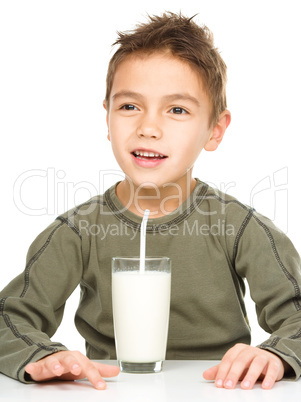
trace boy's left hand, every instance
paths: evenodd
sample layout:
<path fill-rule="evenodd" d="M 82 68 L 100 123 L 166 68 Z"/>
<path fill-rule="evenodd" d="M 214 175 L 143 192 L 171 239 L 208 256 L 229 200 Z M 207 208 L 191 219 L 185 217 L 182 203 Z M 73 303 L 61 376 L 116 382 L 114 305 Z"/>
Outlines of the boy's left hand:
<path fill-rule="evenodd" d="M 257 380 L 262 380 L 262 388 L 267 389 L 271 389 L 276 381 L 281 380 L 285 371 L 284 362 L 276 355 L 268 351 L 255 347 L 244 344 L 237 344 L 227 351 L 220 364 L 209 369 L 203 373 L 203 377 L 207 380 L 214 380 L 217 387 L 230 389 L 234 388 L 239 380 L 241 380 L 241 388 L 246 389 L 252 389 Z"/>

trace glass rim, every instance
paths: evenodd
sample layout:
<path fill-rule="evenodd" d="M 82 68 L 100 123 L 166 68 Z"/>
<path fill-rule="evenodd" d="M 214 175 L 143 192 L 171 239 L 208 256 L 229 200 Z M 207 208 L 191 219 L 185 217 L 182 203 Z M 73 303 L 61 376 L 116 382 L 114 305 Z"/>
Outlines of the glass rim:
<path fill-rule="evenodd" d="M 123 260 L 136 261 L 140 260 L 140 258 L 139 256 L 131 257 L 118 256 L 116 257 L 112 257 L 112 260 Z M 145 260 L 149 261 L 156 260 L 163 260 L 170 261 L 171 259 L 170 257 L 162 256 L 157 256 L 153 257 L 145 257 Z"/>

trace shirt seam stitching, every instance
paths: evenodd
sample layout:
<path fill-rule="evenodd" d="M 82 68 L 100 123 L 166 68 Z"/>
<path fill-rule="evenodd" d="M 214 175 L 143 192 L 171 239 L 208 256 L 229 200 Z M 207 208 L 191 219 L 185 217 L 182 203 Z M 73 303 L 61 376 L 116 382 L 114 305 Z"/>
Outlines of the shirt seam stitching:
<path fill-rule="evenodd" d="M 160 224 L 156 224 L 148 225 L 145 231 L 149 233 L 163 231 L 167 230 L 174 225 L 179 224 L 190 216 L 194 211 L 199 204 L 205 199 L 205 195 L 209 186 L 207 184 L 203 184 L 200 189 L 196 196 L 196 201 L 193 201 L 191 204 L 183 213 L 167 222 Z M 122 222 L 126 225 L 138 231 L 141 227 L 141 224 L 135 222 L 131 219 L 122 214 L 115 205 L 111 197 L 109 188 L 105 193 L 105 197 L 107 205 L 117 219 Z"/>
<path fill-rule="evenodd" d="M 293 276 L 287 269 L 283 263 L 280 257 L 272 234 L 266 225 L 257 217 L 253 215 L 253 217 L 258 224 L 263 228 L 270 242 L 274 256 L 276 260 L 282 271 L 288 280 L 290 281 L 294 288 L 295 296 L 292 300 L 297 311 L 301 310 L 301 306 L 299 301 L 301 294 L 300 289 L 296 280 Z"/>

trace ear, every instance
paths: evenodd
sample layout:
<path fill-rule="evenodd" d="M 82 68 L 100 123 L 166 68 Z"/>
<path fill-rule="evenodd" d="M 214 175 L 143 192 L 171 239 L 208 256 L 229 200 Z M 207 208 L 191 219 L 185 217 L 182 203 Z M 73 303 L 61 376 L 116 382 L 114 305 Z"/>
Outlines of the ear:
<path fill-rule="evenodd" d="M 106 102 L 106 100 L 103 101 L 103 106 L 107 113 L 106 116 L 106 121 L 108 129 L 107 139 L 110 141 L 109 125 L 109 113 L 108 108 Z"/>
<path fill-rule="evenodd" d="M 210 136 L 204 148 L 205 150 L 209 151 L 213 151 L 217 149 L 223 138 L 226 130 L 229 125 L 231 121 L 231 114 L 228 110 L 224 110 L 221 114 L 219 118 L 219 120 L 216 124 L 212 129 Z"/>

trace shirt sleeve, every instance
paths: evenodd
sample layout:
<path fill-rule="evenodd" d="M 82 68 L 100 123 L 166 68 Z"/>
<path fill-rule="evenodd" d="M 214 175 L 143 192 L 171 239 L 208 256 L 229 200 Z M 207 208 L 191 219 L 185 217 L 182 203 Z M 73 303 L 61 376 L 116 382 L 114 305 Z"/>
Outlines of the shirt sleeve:
<path fill-rule="evenodd" d="M 250 289 L 250 294 L 255 304 L 259 324 L 265 331 L 271 334 L 269 338 L 257 346 L 277 354 L 293 368 L 295 380 L 301 376 L 301 270 L 300 257 L 288 237 L 282 232 L 268 219 L 261 215 L 251 211 L 242 225 L 237 237 L 235 245 L 235 268 L 238 275 L 247 279 Z"/>
<path fill-rule="evenodd" d="M 32 244 L 28 252 L 25 270 L 5 287 L 0 293 L 0 372 L 6 375 L 24 382 L 30 382 L 30 377 L 25 374 L 24 368 L 28 363 L 37 361 L 46 356 L 62 350 L 68 350 L 65 346 L 59 343 L 52 342 L 51 338 L 56 331 L 62 319 L 66 300 L 79 283 L 82 275 L 82 263 L 81 240 L 78 234 L 62 221 L 56 220 L 44 231 L 40 234 Z"/>

